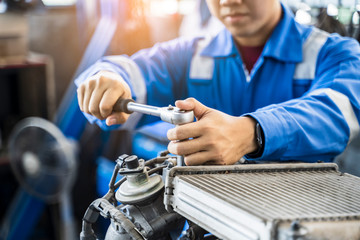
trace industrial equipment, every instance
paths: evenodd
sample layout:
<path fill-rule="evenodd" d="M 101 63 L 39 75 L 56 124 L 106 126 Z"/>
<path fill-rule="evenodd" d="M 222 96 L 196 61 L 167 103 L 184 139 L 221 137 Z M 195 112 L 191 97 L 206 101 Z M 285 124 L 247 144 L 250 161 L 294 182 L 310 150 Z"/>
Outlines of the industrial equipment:
<path fill-rule="evenodd" d="M 165 168 L 169 168 L 182 162 L 180 157 L 168 156 L 162 155 L 146 162 L 134 155 L 129 156 L 125 154 L 118 158 L 109 186 L 109 191 L 104 197 L 97 199 L 91 203 L 83 218 L 82 231 L 79 238 L 83 240 L 97 239 L 92 227 L 100 215 L 111 220 L 111 224 L 108 229 L 105 239 L 171 239 L 171 231 L 180 232 L 185 219 L 175 212 L 167 212 L 163 204 L 164 190 L 164 182 L 161 175 L 157 174 Z M 115 183 L 117 174 L 121 174 L 125 177 Z M 118 201 L 123 204 L 117 205 Z"/>
<path fill-rule="evenodd" d="M 181 166 L 181 158 L 164 154 L 147 162 L 134 156 L 119 156 L 109 187 L 109 192 L 102 198 L 95 200 L 88 209 L 83 219 L 82 240 L 96 238 L 91 226 L 96 222 L 99 215 L 112 220 L 106 235 L 105 240 L 132 239 L 180 239 L 288 239 L 360 239 L 360 178 L 339 172 L 335 163 L 241 164 L 230 166 Z M 188 220 L 190 226 L 184 235 L 175 237 L 171 235 L 177 227 L 181 226 L 184 219 Z M 115 183 L 116 174 L 125 175 L 123 179 Z"/>
<path fill-rule="evenodd" d="M 164 203 L 168 211 L 175 211 L 189 220 L 210 232 L 220 239 L 350 239 L 360 239 L 360 204 L 358 200 L 360 195 L 360 178 L 339 172 L 336 164 L 328 163 L 316 163 L 310 164 L 292 163 L 290 164 L 248 164 L 229 166 L 214 166 L 174 167 L 167 173 L 166 178 Z"/>
<path fill-rule="evenodd" d="M 98 239 L 92 228 L 99 216 L 112 219 L 104 240 L 141 239 L 180 239 L 184 240 L 211 239 L 237 240 L 242 239 L 254 240 L 326 239 L 360 239 L 360 178 L 339 172 L 337 165 L 333 163 L 294 163 L 250 164 L 246 161 L 242 164 L 227 166 L 184 166 L 182 157 L 170 155 L 165 151 L 158 157 L 146 161 L 135 156 L 121 155 L 117 160 L 109 186 L 109 191 L 101 198 L 95 200 L 88 208 L 83 218 L 82 231 L 80 235 L 81 240 L 93 240 Z M 159 108 L 135 103 L 131 100 L 120 100 L 116 105 L 115 110 L 129 113 L 136 111 L 161 117 L 165 121 L 175 124 L 183 124 L 192 122 L 194 117 L 193 112 L 180 110 L 173 107 Z M 180 231 L 186 219 L 190 225 L 181 236 Z M 115 183 L 118 174 L 123 175 L 122 179 Z"/>

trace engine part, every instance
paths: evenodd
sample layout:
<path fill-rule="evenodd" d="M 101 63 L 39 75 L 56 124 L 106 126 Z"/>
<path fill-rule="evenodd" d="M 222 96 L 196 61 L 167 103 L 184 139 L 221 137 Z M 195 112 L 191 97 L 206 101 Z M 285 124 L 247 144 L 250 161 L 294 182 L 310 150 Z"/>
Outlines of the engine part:
<path fill-rule="evenodd" d="M 171 231 L 180 232 L 184 223 L 184 218 L 175 212 L 170 213 L 166 211 L 163 202 L 164 183 L 160 175 L 154 174 L 167 167 L 172 167 L 178 163 L 179 159 L 173 156 L 166 156 L 162 155 L 157 158 L 146 161 L 133 155 L 129 156 L 125 154 L 119 157 L 110 181 L 108 193 L 103 197 L 94 201 L 88 208 L 83 218 L 82 232 L 80 234 L 80 240 L 93 240 L 97 239 L 92 227 L 100 215 L 106 218 L 110 218 L 111 222 L 104 240 L 113 240 L 142 239 L 171 240 Z M 125 176 L 115 184 L 117 173 Z M 119 201 L 123 204 L 117 207 L 117 201 Z"/>
<path fill-rule="evenodd" d="M 322 163 L 311 164 L 295 163 L 293 164 L 251 164 L 228 166 L 211 166 L 175 167 L 169 170 L 166 178 L 164 202 L 167 209 L 178 213 L 221 239 L 276 239 L 280 240 L 287 239 L 360 239 L 360 178 L 339 172 L 336 164 Z"/>
<path fill-rule="evenodd" d="M 109 187 L 109 192 L 103 198 L 95 200 L 86 213 L 84 217 L 81 239 L 96 239 L 91 227 L 99 215 L 111 219 L 111 224 L 108 229 L 105 240 L 144 239 L 179 239 L 171 235 L 171 231 L 182 225 L 184 218 L 188 220 L 190 227 L 180 239 L 190 240 L 211 239 L 237 240 L 242 239 L 274 240 L 315 239 L 360 239 L 360 233 L 360 178 L 339 172 L 336 164 L 326 163 L 306 164 L 302 163 L 272 164 L 245 164 L 229 166 L 180 166 L 178 157 L 162 156 L 145 162 L 135 156 L 122 155 L 118 160 Z M 115 190 L 125 184 L 132 184 L 133 190 L 124 190 L 122 194 L 135 193 L 130 195 L 136 200 L 129 204 L 117 206 L 118 193 L 115 200 Z M 151 175 L 161 170 L 165 182 L 165 189 L 153 190 L 162 185 L 150 183 Z M 127 176 L 115 184 L 115 178 L 118 172 Z M 144 192 L 151 193 L 144 198 L 136 198 Z M 144 190 L 134 190 L 136 188 Z"/>
<path fill-rule="evenodd" d="M 179 232 L 184 223 L 184 218 L 176 213 L 170 213 L 165 210 L 163 203 L 163 194 L 159 194 L 157 199 L 145 205 L 129 205 L 121 206 L 117 208 L 129 219 L 133 222 L 136 228 L 146 239 L 167 240 L 171 240 L 170 234 L 170 230 L 178 229 Z M 117 222 L 112 220 L 105 237 L 105 240 L 121 240 L 130 239 L 129 235 L 125 229 Z"/>
<path fill-rule="evenodd" d="M 163 190 L 164 184 L 160 175 L 154 175 L 149 177 L 146 169 L 145 168 L 145 161 L 141 158 L 140 161 L 136 155 L 129 156 L 125 154 L 120 156 L 118 160 L 118 164 L 122 166 L 119 170 L 120 174 L 125 176 L 127 180 L 121 185 L 116 193 L 116 200 L 124 204 L 139 204 L 149 201 L 157 196 Z"/>
<path fill-rule="evenodd" d="M 167 107 L 158 107 L 152 106 L 136 103 L 131 99 L 119 99 L 112 110 L 119 112 L 124 112 L 128 113 L 137 112 L 154 116 L 160 117 L 164 121 L 176 125 L 180 125 L 193 122 L 194 120 L 194 115 L 193 111 L 186 111 L 170 105 Z"/>

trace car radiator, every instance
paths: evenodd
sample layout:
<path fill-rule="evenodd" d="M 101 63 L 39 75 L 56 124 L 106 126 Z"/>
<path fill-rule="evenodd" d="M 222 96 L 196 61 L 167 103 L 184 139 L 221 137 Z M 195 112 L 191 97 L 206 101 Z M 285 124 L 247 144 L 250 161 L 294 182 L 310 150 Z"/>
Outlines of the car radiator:
<path fill-rule="evenodd" d="M 336 164 L 328 163 L 317 163 L 311 164 L 297 163 L 289 164 L 248 164 L 228 166 L 213 166 L 175 167 L 169 170 L 166 176 L 164 203 L 168 211 L 174 211 L 221 239 L 342 239 L 360 239 L 360 178 L 352 175 L 339 172 Z"/>

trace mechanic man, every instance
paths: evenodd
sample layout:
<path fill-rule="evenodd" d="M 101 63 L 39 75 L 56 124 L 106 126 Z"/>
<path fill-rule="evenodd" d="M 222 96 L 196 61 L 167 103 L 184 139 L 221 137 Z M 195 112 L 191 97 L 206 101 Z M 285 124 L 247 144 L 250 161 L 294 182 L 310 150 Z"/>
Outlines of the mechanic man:
<path fill-rule="evenodd" d="M 215 164 L 233 164 L 245 155 L 248 159 L 281 161 L 296 160 L 309 162 L 322 161 L 332 161 L 336 155 L 340 154 L 359 132 L 360 104 L 360 53 L 359 44 L 353 39 L 343 38 L 336 34 L 329 34 L 311 26 L 305 26 L 295 22 L 292 12 L 278 0 L 206 0 L 211 13 L 221 21 L 225 27 L 218 35 L 191 39 L 182 38 L 158 44 L 149 49 L 142 50 L 130 57 L 122 56 L 114 56 L 104 57 L 75 80 L 78 87 L 78 99 L 80 108 L 91 122 L 96 122 L 103 128 L 113 128 L 125 122 L 125 126 L 146 124 L 143 118 L 139 123 L 136 114 L 130 115 L 112 112 L 113 105 L 120 98 L 133 98 L 137 102 L 157 106 L 165 106 L 179 99 L 187 99 L 176 102 L 176 106 L 182 109 L 194 111 L 197 121 L 170 129 L 167 133 L 169 140 L 168 150 L 172 153 L 185 156 L 186 165 Z"/>

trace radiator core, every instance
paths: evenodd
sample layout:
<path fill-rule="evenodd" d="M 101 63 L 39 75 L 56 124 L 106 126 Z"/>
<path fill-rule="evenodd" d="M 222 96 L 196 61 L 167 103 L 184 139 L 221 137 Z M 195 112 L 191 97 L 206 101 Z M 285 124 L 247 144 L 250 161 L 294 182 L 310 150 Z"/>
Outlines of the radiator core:
<path fill-rule="evenodd" d="M 359 238 L 360 224 L 360 178 L 352 175 L 340 173 L 336 164 L 298 164 L 262 164 L 248 165 L 196 167 L 180 167 L 172 169 L 169 173 L 166 187 L 169 194 L 165 199 L 172 209 L 222 239 L 293 239 L 294 235 L 298 234 L 317 239 L 330 239 L 326 237 L 331 235 L 331 239 Z M 299 224 L 294 228 L 294 223 Z"/>

